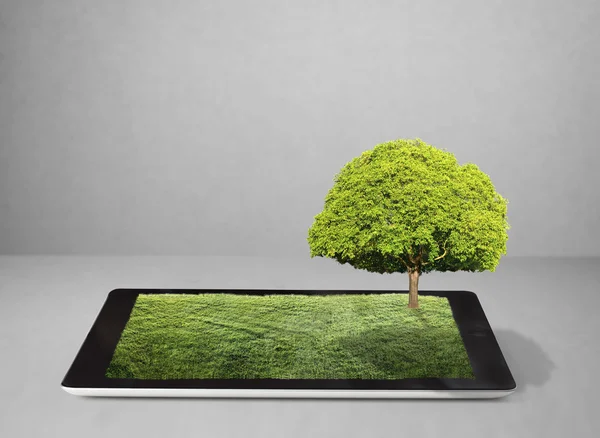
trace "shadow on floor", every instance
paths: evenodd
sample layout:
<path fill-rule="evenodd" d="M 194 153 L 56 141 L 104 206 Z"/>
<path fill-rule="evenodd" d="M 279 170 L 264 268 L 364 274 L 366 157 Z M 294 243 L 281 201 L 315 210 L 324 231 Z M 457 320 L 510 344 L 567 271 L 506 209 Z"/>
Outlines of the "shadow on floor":
<path fill-rule="evenodd" d="M 521 393 L 526 392 L 529 386 L 539 387 L 547 383 L 550 379 L 555 365 L 551 359 L 541 348 L 534 339 L 530 338 L 511 330 L 503 329 L 494 329 L 494 334 L 496 338 L 517 385 L 517 392 Z"/>

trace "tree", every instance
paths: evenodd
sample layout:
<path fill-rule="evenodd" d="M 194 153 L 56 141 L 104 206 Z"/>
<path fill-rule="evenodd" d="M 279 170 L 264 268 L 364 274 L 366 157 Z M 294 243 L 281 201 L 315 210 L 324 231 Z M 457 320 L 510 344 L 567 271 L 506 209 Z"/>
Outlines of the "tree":
<path fill-rule="evenodd" d="M 335 177 L 333 186 L 326 196 L 323 211 L 316 215 L 308 233 L 311 257 L 319 256 L 332 258 L 343 264 L 348 263 L 355 268 L 380 273 L 409 273 L 409 308 L 418 308 L 418 284 L 420 275 L 432 271 L 494 271 L 502 255 L 506 253 L 508 223 L 506 219 L 508 201 L 497 193 L 489 177 L 474 164 L 460 165 L 452 153 L 434 147 L 417 138 L 397 140 L 379 144 L 347 163 Z"/>

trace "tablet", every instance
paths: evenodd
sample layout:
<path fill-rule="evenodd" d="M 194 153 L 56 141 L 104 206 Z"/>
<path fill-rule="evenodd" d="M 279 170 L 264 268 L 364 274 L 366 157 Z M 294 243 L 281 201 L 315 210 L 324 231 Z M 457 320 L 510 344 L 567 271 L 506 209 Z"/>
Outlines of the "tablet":
<path fill-rule="evenodd" d="M 466 291 L 419 291 L 419 309 L 407 308 L 408 292 L 380 290 L 278 290 L 206 289 L 117 289 L 111 291 L 62 382 L 62 388 L 72 394 L 85 396 L 176 397 L 369 398 L 492 398 L 506 396 L 515 390 L 516 385 L 476 295 Z"/>

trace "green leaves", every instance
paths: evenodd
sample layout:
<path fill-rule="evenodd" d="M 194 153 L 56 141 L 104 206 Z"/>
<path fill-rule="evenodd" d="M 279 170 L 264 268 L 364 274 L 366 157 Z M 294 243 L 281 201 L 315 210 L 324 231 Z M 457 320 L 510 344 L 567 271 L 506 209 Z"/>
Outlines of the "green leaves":
<path fill-rule="evenodd" d="M 407 272 L 407 267 L 416 268 L 421 272 L 466 270 L 471 271 L 494 270 L 506 248 L 508 224 L 506 220 L 507 202 L 495 189 L 488 176 L 473 164 L 460 165 L 452 153 L 438 149 L 419 140 L 402 139 L 380 144 L 348 162 L 335 177 L 333 186 L 326 196 L 323 211 L 315 216 L 314 221 L 308 232 L 308 241 L 312 256 L 330 257 L 341 263 L 348 263 L 357 268 L 379 273 Z"/>

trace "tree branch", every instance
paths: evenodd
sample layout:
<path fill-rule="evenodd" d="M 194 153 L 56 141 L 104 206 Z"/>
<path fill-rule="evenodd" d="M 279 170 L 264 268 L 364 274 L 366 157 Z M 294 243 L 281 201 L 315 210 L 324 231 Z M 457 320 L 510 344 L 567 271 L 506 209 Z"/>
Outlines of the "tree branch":
<path fill-rule="evenodd" d="M 447 251 L 446 249 L 442 255 L 435 258 L 434 261 L 441 259 L 445 256 L 447 255 Z"/>
<path fill-rule="evenodd" d="M 447 251 L 446 244 L 448 239 L 447 238 L 443 245 L 444 252 L 442 255 L 435 258 L 434 259 L 433 261 L 436 261 L 441 259 L 447 255 Z M 422 265 L 426 265 L 430 264 L 430 262 L 422 262 Z"/>
<path fill-rule="evenodd" d="M 444 252 L 441 256 L 438 256 L 438 257 L 434 259 L 435 260 L 433 261 L 438 260 L 442 258 L 447 255 L 447 251 L 446 244 L 448 239 L 445 240 L 447 241 L 445 241 L 443 246 Z"/>
<path fill-rule="evenodd" d="M 406 262 L 400 257 L 399 258 L 399 259 L 406 268 L 407 270 L 411 270 L 410 269 Z"/>
<path fill-rule="evenodd" d="M 408 254 L 409 261 L 414 264 L 416 264 L 416 263 L 412 256 L 413 249 L 411 245 L 410 250 Z"/>

